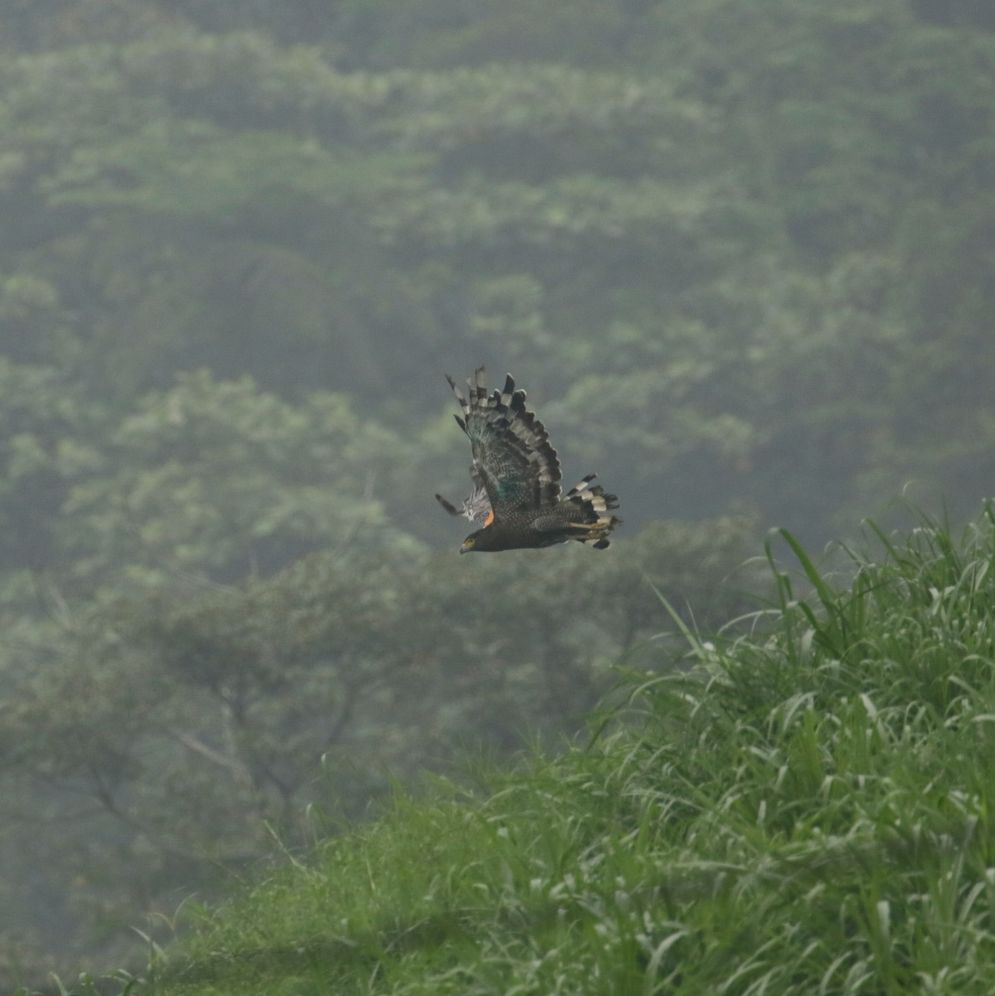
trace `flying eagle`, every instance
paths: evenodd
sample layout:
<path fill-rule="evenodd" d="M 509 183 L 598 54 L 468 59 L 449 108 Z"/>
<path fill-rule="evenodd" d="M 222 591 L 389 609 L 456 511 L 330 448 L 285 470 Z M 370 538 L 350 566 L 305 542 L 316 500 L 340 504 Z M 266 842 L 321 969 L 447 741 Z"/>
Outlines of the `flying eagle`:
<path fill-rule="evenodd" d="M 472 522 L 482 522 L 482 527 L 465 538 L 460 552 L 539 548 L 575 539 L 601 550 L 609 546 L 609 534 L 621 521 L 609 511 L 618 507 L 617 496 L 605 493 L 601 485 L 591 485 L 596 475 L 587 475 L 565 495 L 561 495 L 561 472 L 556 452 L 550 444 L 545 427 L 525 405 L 526 391 L 516 389 L 512 375 L 507 375 L 503 389 L 487 393 L 484 367 L 478 368 L 467 382 L 468 395 L 464 395 L 450 376 L 446 375 L 463 413 L 454 417 L 470 440 L 473 462 L 469 470 L 474 487 L 459 509 L 437 493 L 435 497 L 451 515 L 463 515 Z"/>

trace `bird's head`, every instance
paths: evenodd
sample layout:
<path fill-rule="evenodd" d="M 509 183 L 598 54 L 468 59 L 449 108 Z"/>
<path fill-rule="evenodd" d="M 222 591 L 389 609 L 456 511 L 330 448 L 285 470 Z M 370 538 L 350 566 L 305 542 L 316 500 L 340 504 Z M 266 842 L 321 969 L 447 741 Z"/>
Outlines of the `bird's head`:
<path fill-rule="evenodd" d="M 467 536 L 461 546 L 460 553 L 490 551 L 501 548 L 494 530 L 489 527 L 484 527 Z"/>

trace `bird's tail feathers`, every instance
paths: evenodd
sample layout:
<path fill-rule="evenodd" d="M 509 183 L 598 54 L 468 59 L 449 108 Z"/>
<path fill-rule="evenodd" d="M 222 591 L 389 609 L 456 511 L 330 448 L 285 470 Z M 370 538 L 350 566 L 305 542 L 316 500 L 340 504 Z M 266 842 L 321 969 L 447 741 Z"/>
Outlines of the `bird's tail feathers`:
<path fill-rule="evenodd" d="M 595 549 L 605 549 L 610 543 L 608 538 L 613 529 L 623 522 L 620 518 L 612 514 L 612 510 L 619 508 L 617 496 L 605 492 L 601 485 L 591 483 L 597 475 L 589 474 L 571 488 L 563 498 L 562 503 L 568 507 L 572 519 L 570 527 L 573 532 L 572 538 L 584 543 L 591 543 Z"/>

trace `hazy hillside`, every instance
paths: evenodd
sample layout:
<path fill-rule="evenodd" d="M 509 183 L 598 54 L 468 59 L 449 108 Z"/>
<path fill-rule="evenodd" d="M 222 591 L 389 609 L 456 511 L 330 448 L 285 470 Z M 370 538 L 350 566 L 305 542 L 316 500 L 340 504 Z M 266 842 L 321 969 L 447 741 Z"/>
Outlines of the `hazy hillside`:
<path fill-rule="evenodd" d="M 186 908 L 179 917 L 195 934 L 154 961 L 132 992 L 168 996 L 325 996 L 329 993 L 492 994 L 910 993 L 988 994 L 995 988 L 995 887 L 990 819 L 995 791 L 995 507 L 958 541 L 934 522 L 877 543 L 873 559 L 852 553 L 850 584 L 822 575 L 801 550 L 801 579 L 776 568 L 780 605 L 732 627 L 713 644 L 686 633 L 686 670 L 630 673 L 612 709 L 563 757 L 535 756 L 516 773 L 487 775 L 476 788 L 439 785 L 425 802 L 400 797 L 382 820 L 319 844 L 314 853 L 283 865 L 217 912 Z"/>
<path fill-rule="evenodd" d="M 216 900 L 272 857 L 277 837 L 291 851 L 374 811 L 395 780 L 458 769 L 466 753 L 508 760 L 534 739 L 550 746 L 575 733 L 613 680 L 612 665 L 671 667 L 647 640 L 661 625 L 647 576 L 703 633 L 755 605 L 766 584 L 748 559 L 769 526 L 787 526 L 815 550 L 912 486 L 913 498 L 961 522 L 995 481 L 995 128 L 995 18 L 982 0 L 278 0 L 10 0 L 0 5 L 0 826 L 0 991 L 143 957 L 134 932 L 192 895 Z M 605 555 L 559 549 L 490 559 L 455 556 L 463 533 L 431 496 L 466 494 L 468 454 L 442 373 L 464 376 L 484 361 L 496 377 L 511 369 L 548 427 L 569 480 L 594 470 L 620 498 L 625 525 Z"/>

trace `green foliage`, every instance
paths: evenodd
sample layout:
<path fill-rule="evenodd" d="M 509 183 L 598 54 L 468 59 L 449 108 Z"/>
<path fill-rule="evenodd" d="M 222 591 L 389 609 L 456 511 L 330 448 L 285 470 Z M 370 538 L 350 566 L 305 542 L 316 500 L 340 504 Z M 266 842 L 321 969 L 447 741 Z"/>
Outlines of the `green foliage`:
<path fill-rule="evenodd" d="M 761 631 L 704 643 L 691 636 L 688 670 L 632 674 L 621 713 L 607 714 L 599 736 L 558 758 L 536 755 L 517 773 L 489 774 L 475 793 L 441 782 L 427 801 L 400 795 L 379 821 L 322 843 L 306 863 L 294 862 L 218 910 L 191 909 L 192 936 L 155 965 L 137 991 L 179 996 L 268 993 L 495 993 L 908 992 L 987 993 L 995 983 L 995 897 L 989 820 L 995 776 L 992 712 L 995 705 L 991 621 L 995 606 L 995 510 L 990 507 L 959 541 L 930 519 L 904 537 L 884 536 L 880 559 L 851 551 L 849 582 L 824 574 L 790 534 L 784 534 L 813 590 L 810 596 L 775 562 L 782 600 Z"/>
<path fill-rule="evenodd" d="M 434 413 L 421 382 L 454 356 L 528 365 L 532 385 L 570 398 L 563 441 L 588 462 L 600 457 L 596 442 L 569 429 L 594 390 L 612 414 L 602 438 L 623 440 L 630 458 L 616 489 L 667 490 L 679 515 L 700 508 L 702 490 L 754 499 L 767 516 L 818 536 L 919 476 L 964 492 L 965 511 L 990 477 L 990 301 L 993 41 L 967 14 L 945 16 L 903 0 L 779 3 L 755 10 L 730 1 L 554 5 L 540 14 L 529 4 L 338 4 L 318 26 L 307 3 L 289 5 L 282 21 L 268 4 L 176 8 L 165 22 L 137 3 L 117 2 L 119 34 L 103 19 L 75 45 L 65 42 L 74 14 L 62 4 L 24 20 L 26 34 L 46 26 L 61 42 L 4 61 L 0 193 L 6 222 L 0 267 L 46 301 L 28 351 L 13 329 L 0 342 L 13 359 L 70 367 L 82 377 L 90 404 L 109 397 L 124 409 L 180 371 L 204 367 L 227 379 L 246 375 L 285 394 L 325 387 L 354 391 L 363 416 L 382 419 L 384 393 L 408 405 L 400 419 Z M 329 48 L 285 43 L 288 39 L 328 39 Z M 725 498 L 706 504 L 708 514 L 725 512 Z M 960 377 L 968 367 L 977 372 L 965 392 Z M 649 501 L 637 514 L 659 516 Z"/>
<path fill-rule="evenodd" d="M 80 473 L 91 469 L 99 458 L 93 446 L 81 438 L 85 419 L 82 399 L 76 385 L 67 385 L 64 375 L 50 367 L 10 362 L 0 356 L 0 416 L 6 430 L 0 444 L 0 547 L 6 567 L 42 567 L 53 554 L 55 545 L 56 515 L 71 480 Z M 0 302 L 9 304 L 9 295 L 5 295 Z"/>
<path fill-rule="evenodd" d="M 104 470 L 73 487 L 64 506 L 77 552 L 76 570 L 90 582 L 126 565 L 133 581 L 156 582 L 176 572 L 190 572 L 225 580 L 256 571 L 270 572 L 298 554 L 320 545 L 343 546 L 359 534 L 358 542 L 369 547 L 397 543 L 403 538 L 389 525 L 373 489 L 387 477 L 400 455 L 400 442 L 384 428 L 358 420 L 344 397 L 314 393 L 297 408 L 257 390 L 249 380 L 216 384 L 205 371 L 183 376 L 173 390 L 148 396 L 139 411 L 122 421 L 103 456 Z"/>
<path fill-rule="evenodd" d="M 473 564 L 450 553 L 434 555 L 383 525 L 358 526 L 347 535 L 348 505 L 341 505 L 340 533 L 327 539 L 330 550 L 301 558 L 281 572 L 229 586 L 208 579 L 224 565 L 199 558 L 185 566 L 175 534 L 207 499 L 169 498 L 170 475 L 156 474 L 136 490 L 163 500 L 147 511 L 120 480 L 96 508 L 120 491 L 145 516 L 142 534 L 150 544 L 158 529 L 173 530 L 159 562 L 142 560 L 138 551 L 100 553 L 107 564 L 127 560 L 134 580 L 126 592 L 102 569 L 100 596 L 82 607 L 64 605 L 44 629 L 32 629 L 0 658 L 7 695 L 0 732 L 5 798 L 31 804 L 31 783 L 45 784 L 47 820 L 73 828 L 45 862 L 45 882 L 61 888 L 65 913 L 99 927 L 113 950 L 127 950 L 121 939 L 141 904 L 157 908 L 175 902 L 177 883 L 196 883 L 202 896 L 270 853 L 274 830 L 292 847 L 364 814 L 395 778 L 412 779 L 423 769 L 449 770 L 460 750 L 504 755 L 538 730 L 546 741 L 575 730 L 608 686 L 612 660 L 644 660 L 660 613 L 646 579 L 675 597 L 694 597 L 704 626 L 744 607 L 748 596 L 722 584 L 741 559 L 750 523 L 741 519 L 660 527 L 613 545 L 613 560 L 595 580 L 584 548 Z M 275 399 L 263 410 L 247 385 L 225 385 L 225 405 L 210 407 L 216 385 L 197 375 L 126 426 L 157 465 L 170 466 L 155 446 L 199 445 L 216 455 L 203 494 L 220 503 L 196 521 L 210 541 L 189 550 L 224 551 L 224 528 L 259 532 L 251 523 L 253 480 L 228 475 L 251 465 L 258 475 L 270 455 L 301 455 L 280 436 L 288 423 Z M 327 431 L 309 434 L 347 457 Z M 739 575 L 743 589 L 755 588 L 755 575 L 748 570 Z M 219 462 L 227 444 L 236 448 L 230 468 Z M 258 450 L 251 459 L 240 451 L 249 440 Z M 16 834 L 7 846 L 31 850 Z M 336 480 L 345 488 L 348 470 L 340 466 Z M 99 536 L 101 518 L 85 531 Z"/>
<path fill-rule="evenodd" d="M 740 555 L 745 516 L 817 541 L 916 481 L 945 493 L 955 519 L 990 491 L 995 468 L 993 294 L 995 37 L 990 6 L 978 0 L 657 0 L 336 0 L 31 0 L 8 0 L 0 14 L 0 615 L 0 740 L 7 750 L 0 835 L 0 988 L 62 969 L 66 950 L 121 950 L 121 926 L 186 887 L 204 889 L 269 848 L 262 819 L 297 844 L 306 803 L 354 816 L 383 791 L 388 767 L 404 778 L 422 764 L 445 770 L 462 743 L 495 752 L 571 730 L 605 687 L 608 661 L 649 662 L 658 609 L 644 571 L 688 624 L 716 625 L 742 606 L 720 583 Z M 430 498 L 468 483 L 441 376 L 480 364 L 516 373 L 550 430 L 568 477 L 595 470 L 621 499 L 629 539 L 596 561 L 564 550 L 473 565 L 429 552 L 460 537 Z M 841 646 L 852 622 L 817 627 L 821 644 Z"/>

